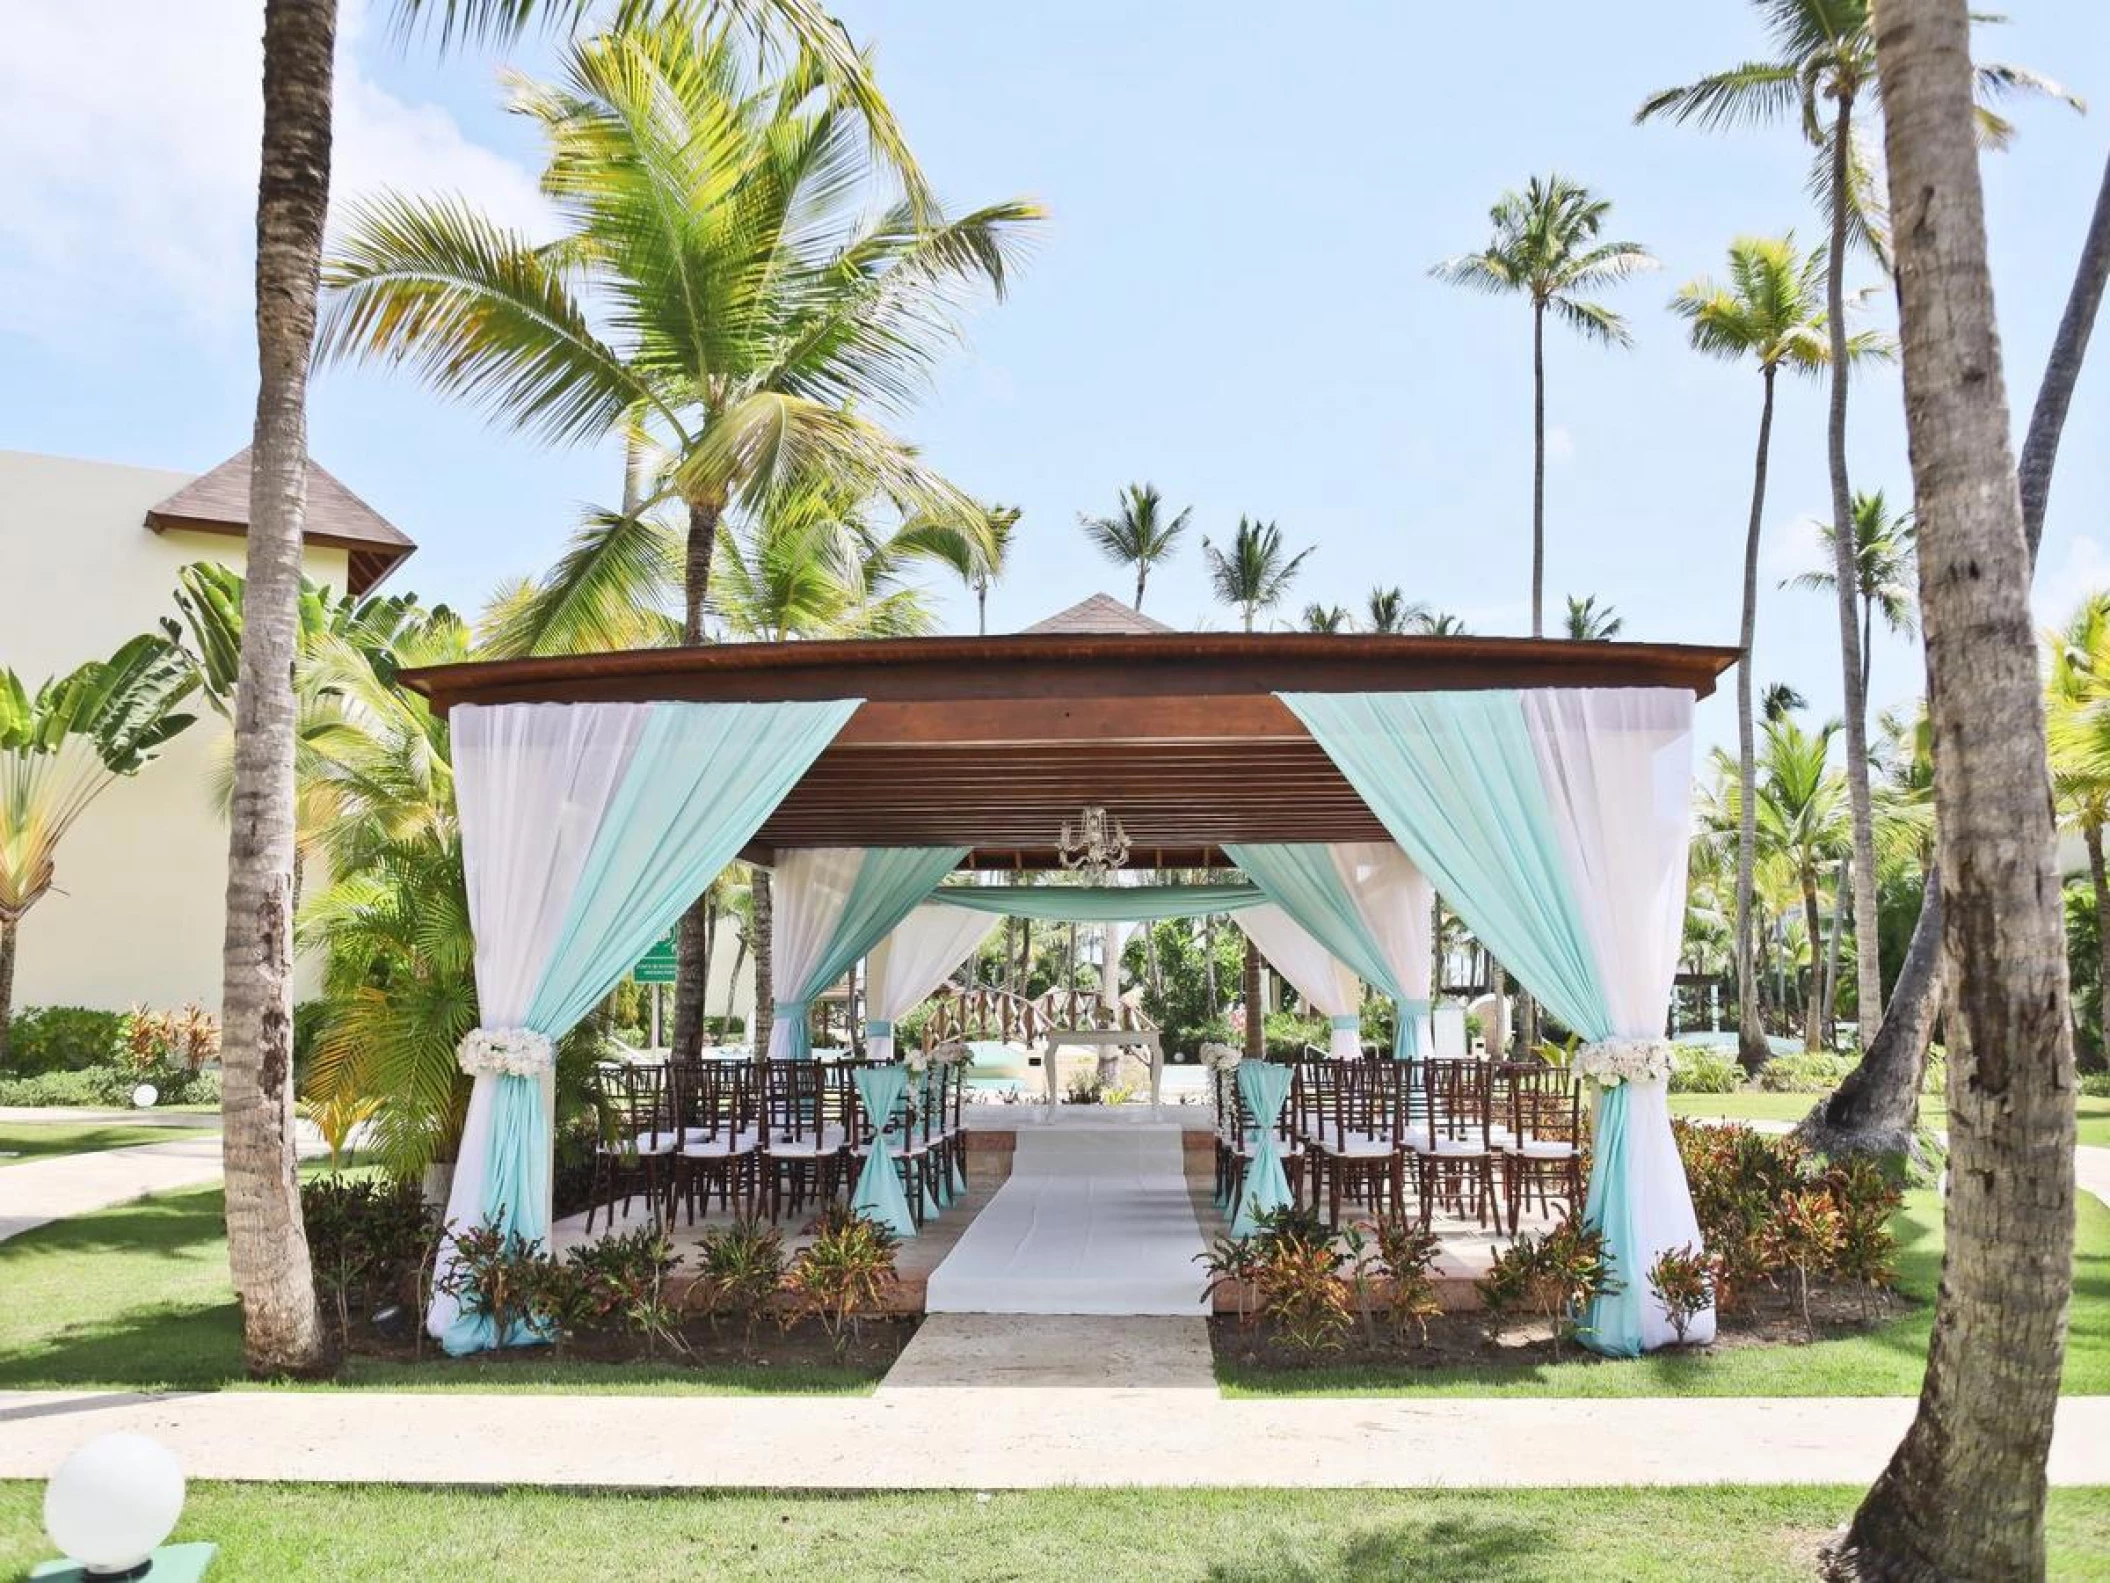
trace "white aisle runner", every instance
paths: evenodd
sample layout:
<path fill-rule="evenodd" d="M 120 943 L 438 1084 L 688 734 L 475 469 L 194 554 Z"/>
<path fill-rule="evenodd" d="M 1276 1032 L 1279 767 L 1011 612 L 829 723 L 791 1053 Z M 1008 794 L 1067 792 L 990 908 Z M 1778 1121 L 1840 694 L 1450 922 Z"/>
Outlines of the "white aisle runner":
<path fill-rule="evenodd" d="M 1051 1314 L 1202 1315 L 1209 1311 L 1202 1294 L 1206 1276 L 1197 1258 L 1205 1248 L 1184 1175 L 1181 1130 L 1174 1125 L 1019 1130 L 1012 1174 L 927 1280 L 927 1312 Z"/>

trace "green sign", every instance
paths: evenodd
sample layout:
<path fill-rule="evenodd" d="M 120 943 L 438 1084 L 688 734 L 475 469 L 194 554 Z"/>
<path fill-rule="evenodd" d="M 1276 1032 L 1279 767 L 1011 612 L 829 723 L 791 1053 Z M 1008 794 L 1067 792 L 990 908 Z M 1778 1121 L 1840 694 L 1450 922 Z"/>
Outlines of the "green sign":
<path fill-rule="evenodd" d="M 631 976 L 637 984 L 672 984 L 676 982 L 677 970 L 674 934 L 665 935 L 636 965 Z"/>

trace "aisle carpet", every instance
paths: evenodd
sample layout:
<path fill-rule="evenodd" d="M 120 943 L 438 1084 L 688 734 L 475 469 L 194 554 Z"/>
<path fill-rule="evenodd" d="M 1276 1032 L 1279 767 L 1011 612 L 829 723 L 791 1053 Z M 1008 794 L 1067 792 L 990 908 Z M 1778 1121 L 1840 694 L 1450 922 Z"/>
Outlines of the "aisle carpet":
<path fill-rule="evenodd" d="M 1205 1250 L 1183 1169 L 1181 1131 L 1176 1124 L 1111 1128 L 1020 1128 L 1012 1175 L 929 1277 L 926 1311 L 968 1313 L 1205 1315 L 1204 1273 L 1196 1258 Z"/>

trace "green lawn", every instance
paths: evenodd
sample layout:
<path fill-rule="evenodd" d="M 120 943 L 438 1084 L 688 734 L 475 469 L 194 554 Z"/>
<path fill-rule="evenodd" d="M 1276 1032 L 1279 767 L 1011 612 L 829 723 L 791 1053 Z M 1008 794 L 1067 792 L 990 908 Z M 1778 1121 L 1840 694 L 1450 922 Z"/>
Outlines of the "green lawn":
<path fill-rule="evenodd" d="M 95 1122 L 30 1122 L 22 1123 L 0 1123 L 0 1167 L 42 1157 L 99 1151 L 140 1144 L 158 1143 L 205 1135 L 191 1129 Z"/>
<path fill-rule="evenodd" d="M 1865 1334 L 1806 1345 L 1728 1349 L 1713 1355 L 1659 1353 L 1631 1360 L 1424 1370 L 1382 1367 L 1321 1367 L 1298 1372 L 1219 1367 L 1220 1380 L 1227 1395 L 1646 1396 L 1916 1396 L 1922 1383 L 1941 1249 L 1939 1200 L 1931 1190 L 1911 1193 L 1893 1226 L 1899 1240 L 1899 1285 L 1921 1305 Z M 2070 1311 L 2064 1390 L 2073 1395 L 2110 1394 L 2110 1208 L 2081 1193 L 2074 1293 Z"/>
<path fill-rule="evenodd" d="M 228 1271 L 221 1192 L 215 1187 L 161 1195 L 38 1228 L 0 1246 L 0 1388 L 214 1389 L 243 1385 L 239 1323 Z M 621 1391 L 706 1394 L 865 1392 L 877 1382 L 871 1370 L 845 1367 L 695 1367 L 559 1362 L 539 1354 L 525 1360 L 444 1360 L 418 1365 L 354 1359 L 340 1384 L 391 1389 Z"/>
<path fill-rule="evenodd" d="M 177 1538 L 218 1542 L 213 1579 L 392 1579 L 410 1576 L 665 1576 L 789 1580 L 852 1576 L 915 1579 L 1206 1579 L 1221 1583 L 1313 1583 L 1322 1579 L 1736 1578 L 1744 1582 L 1809 1578 L 1816 1549 L 1851 1512 L 1861 1492 L 1842 1487 L 1457 1491 L 1119 1490 L 861 1495 L 635 1493 L 193 1484 Z M 2110 1491 L 2053 1490 L 2049 1506 L 2050 1575 L 2063 1579 L 2110 1578 Z M 0 1484 L 0 1568 L 23 1569 L 48 1553 L 39 1533 L 37 1485 Z"/>
<path fill-rule="evenodd" d="M 1798 1122 L 1814 1107 L 1821 1095 L 1742 1091 L 1732 1094 L 1677 1093 L 1670 1096 L 1671 1109 L 1675 1115 L 1748 1121 Z M 2110 1148 L 2110 1098 L 2082 1095 L 2077 1098 L 2077 1128 L 2079 1144 Z M 1942 1131 L 1948 1125 L 1944 1102 L 1936 1098 L 1923 1098 L 1920 1115 L 1923 1124 Z"/>

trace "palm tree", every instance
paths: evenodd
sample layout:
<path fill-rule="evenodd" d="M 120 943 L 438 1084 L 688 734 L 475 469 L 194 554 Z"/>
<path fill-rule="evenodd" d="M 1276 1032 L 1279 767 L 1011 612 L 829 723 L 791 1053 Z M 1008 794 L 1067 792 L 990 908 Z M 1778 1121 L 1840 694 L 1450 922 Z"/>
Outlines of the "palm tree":
<path fill-rule="evenodd" d="M 1409 632 L 1428 617 L 1430 609 L 1423 603 L 1406 601 L 1400 588 L 1395 586 L 1390 588 L 1375 587 L 1368 593 L 1366 607 L 1369 630 L 1375 633 L 1397 634 Z"/>
<path fill-rule="evenodd" d="M 1203 547 L 1213 591 L 1220 601 L 1239 608 L 1245 631 L 1252 632 L 1257 613 L 1279 604 L 1313 547 L 1308 547 L 1288 557 L 1279 525 L 1241 516 L 1230 547 L 1221 549 L 1205 537 Z"/>
<path fill-rule="evenodd" d="M 1184 508 L 1167 518 L 1161 495 L 1154 483 L 1130 484 L 1121 494 L 1119 507 L 1113 516 L 1093 517 L 1080 516 L 1079 521 L 1089 540 L 1111 562 L 1136 569 L 1136 587 L 1133 607 L 1140 612 L 1150 570 L 1170 557 L 1189 527 L 1191 508 Z"/>
<path fill-rule="evenodd" d="M 1598 606 L 1595 594 L 1579 598 L 1571 595 L 1566 598 L 1566 638 L 1578 641 L 1609 641 L 1617 637 L 1623 629 L 1624 622 L 1611 605 Z"/>
<path fill-rule="evenodd" d="M 2106 871 L 2104 829 L 2110 822 L 2110 594 L 2096 593 L 2085 599 L 2063 628 L 2047 634 L 2046 698 L 2048 739 L 2054 788 L 2062 813 L 2080 830 L 2087 857 L 2097 929 L 2097 979 L 2099 1018 L 2110 1015 L 2110 871 Z"/>
<path fill-rule="evenodd" d="M 1859 638 L 1864 702 L 1872 670 L 1872 635 L 1878 616 L 1892 633 L 1909 634 L 1917 630 L 1917 595 L 1911 512 L 1892 512 L 1882 491 L 1856 491 L 1853 502 L 1855 595 L 1859 611 Z M 1782 585 L 1803 589 L 1831 591 L 1835 586 L 1837 573 L 1830 563 L 1799 574 Z M 1818 524 L 1819 535 L 1829 551 L 1836 530 L 1829 524 Z"/>
<path fill-rule="evenodd" d="M 1578 333 L 1601 344 L 1627 346 L 1632 340 L 1622 316 L 1588 296 L 1657 264 L 1637 242 L 1598 240 L 1611 204 L 1557 174 L 1530 179 L 1523 193 L 1506 192 L 1490 210 L 1494 236 L 1484 250 L 1444 260 L 1431 271 L 1437 278 L 1490 293 L 1527 295 L 1532 305 L 1534 415 L 1532 636 L 1543 636 L 1545 419 L 1544 324 L 1549 309 Z"/>
<path fill-rule="evenodd" d="M 174 712 L 196 683 L 179 650 L 159 635 L 140 635 L 121 645 L 109 659 L 85 663 L 61 678 L 46 681 L 32 693 L 11 670 L 0 670 L 0 1069 L 7 1060 L 18 932 L 24 917 L 54 884 L 57 847 L 92 803 L 119 778 L 134 775 L 196 717 Z"/>
<path fill-rule="evenodd" d="M 223 1132 L 231 1270 L 243 1311 L 245 1362 L 258 1375 L 311 1372 L 322 1360 L 323 1344 L 295 1177 L 291 1095 L 293 822 L 292 685 L 299 557 L 306 498 L 306 387 L 314 345 L 321 256 L 330 185 L 336 0 L 265 0 L 262 125 L 255 275 L 259 372 L 246 546 L 251 610 L 240 642 L 223 996 Z M 768 47 L 788 47 L 857 109 L 875 149 L 898 169 L 920 214 L 927 191 L 862 55 L 817 0 L 688 0 L 682 8 L 701 23 L 723 16 Z M 511 38 L 540 16 L 577 22 L 587 8 L 575 0 L 397 0 L 396 16 L 407 25 L 439 15 L 441 38 Z"/>
<path fill-rule="evenodd" d="M 1302 619 L 1305 631 L 1316 633 L 1345 633 L 1353 630 L 1353 621 L 1345 607 L 1338 604 L 1329 606 L 1313 603 L 1306 607 Z"/>
<path fill-rule="evenodd" d="M 1752 700 L 1758 572 L 1777 377 L 1782 368 L 1811 375 L 1828 365 L 1832 349 L 1822 300 L 1826 266 L 1820 253 L 1800 251 L 1791 233 L 1778 238 L 1738 238 L 1728 249 L 1728 282 L 1719 285 L 1703 276 L 1685 284 L 1673 298 L 1671 309 L 1689 322 L 1692 346 L 1707 355 L 1755 363 L 1761 376 L 1762 396 L 1744 548 L 1738 682 L 1739 782 L 1745 821 L 1738 838 L 1737 938 L 1745 961 L 1755 947 L 1751 921 L 1752 866 L 1755 861 L 1755 729 Z M 1752 1009 L 1739 1017 L 1740 1058 L 1753 1072 L 1770 1056 L 1756 1012 L 1754 969 L 1739 965 L 1739 1000 Z M 1888 343 L 1865 332 L 1846 340 L 1848 359 L 1888 356 Z"/>
<path fill-rule="evenodd" d="M 1828 1559 L 1842 1576 L 2043 1577 L 2046 1466 L 2059 1397 L 2073 1264 L 2075 1157 L 2074 1069 L 2066 956 L 2039 655 L 2030 620 L 2031 542 L 2019 494 L 1988 256 L 1972 94 L 1985 69 L 1972 66 L 1967 0 L 1883 0 L 1877 46 L 1892 188 L 1911 197 L 1911 223 L 1897 229 L 1899 319 L 1918 536 L 1931 728 L 1941 756 L 1935 791 L 1954 982 L 1947 991 L 1951 1170 L 1945 1251 L 1926 1374 L 1912 1423 Z M 1852 565 L 1840 565 L 1841 596 L 1850 593 Z"/>
<path fill-rule="evenodd" d="M 1844 273 L 1848 243 L 1857 237 L 1880 251 L 1887 247 L 1872 163 L 1857 143 L 1853 113 L 1858 99 L 1878 96 L 1872 0 L 1755 0 L 1779 49 L 1775 59 L 1747 63 L 1650 96 L 1635 114 L 1638 123 L 1660 114 L 1717 128 L 1798 113 L 1805 138 L 1817 150 L 1813 187 L 1826 207 L 1830 242 L 1824 274 L 1831 377 L 1828 436 L 1835 560 L 1835 584 L 1845 696 L 1846 760 L 1854 824 L 1854 916 L 1858 921 L 1876 918 L 1875 845 L 1862 662 L 1859 655 L 1850 487 L 1845 452 L 1850 348 L 1845 325 Z M 1880 1026 L 1882 984 L 1877 937 L 1870 926 L 1857 951 L 1859 1014 L 1865 1042 Z M 2068 97 L 2053 83 L 2021 68 L 1987 63 L 1977 68 L 1977 86 L 1985 95 L 2032 91 Z M 1981 104 L 1977 111 L 1980 134 L 1996 148 L 2012 136 L 2012 125 Z"/>

